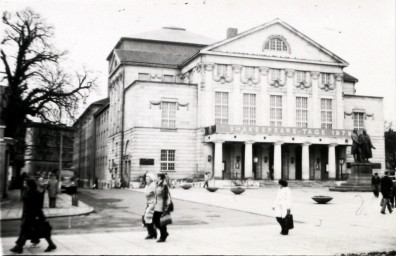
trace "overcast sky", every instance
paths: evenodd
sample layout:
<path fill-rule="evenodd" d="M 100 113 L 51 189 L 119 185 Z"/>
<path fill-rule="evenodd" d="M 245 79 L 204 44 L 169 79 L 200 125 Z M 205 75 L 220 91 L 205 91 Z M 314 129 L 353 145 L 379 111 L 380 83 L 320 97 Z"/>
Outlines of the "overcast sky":
<path fill-rule="evenodd" d="M 235 27 L 242 32 L 276 18 L 280 18 L 292 26 L 345 60 L 350 64 L 345 71 L 359 79 L 357 86 L 357 94 L 361 95 L 384 96 L 384 120 L 393 121 L 393 128 L 396 129 L 395 36 L 395 0 L 309 0 L 300 1 L 278 0 L 265 1 L 255 0 L 236 0 L 224 1 L 220 0 L 182 1 L 160 0 L 129 1 L 77 0 L 70 1 L 62 0 L 42 0 L 38 1 L 0 0 L 0 10 L 14 11 L 29 7 L 38 12 L 56 29 L 56 47 L 70 51 L 69 57 L 75 67 L 85 66 L 100 73 L 100 89 L 91 96 L 88 103 L 106 97 L 107 75 L 107 65 L 106 58 L 120 37 L 158 29 L 164 26 L 176 26 L 218 40 L 224 39 L 227 27 Z"/>

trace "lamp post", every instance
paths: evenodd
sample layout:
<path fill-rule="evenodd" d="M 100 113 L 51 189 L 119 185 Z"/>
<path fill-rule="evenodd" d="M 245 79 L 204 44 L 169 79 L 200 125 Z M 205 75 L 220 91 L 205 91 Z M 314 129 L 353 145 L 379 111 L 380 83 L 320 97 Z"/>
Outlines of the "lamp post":
<path fill-rule="evenodd" d="M 345 159 L 343 158 L 339 158 L 340 168 L 340 172 L 341 180 L 343 180 L 343 175 L 342 170 L 344 162 L 345 164 Z"/>

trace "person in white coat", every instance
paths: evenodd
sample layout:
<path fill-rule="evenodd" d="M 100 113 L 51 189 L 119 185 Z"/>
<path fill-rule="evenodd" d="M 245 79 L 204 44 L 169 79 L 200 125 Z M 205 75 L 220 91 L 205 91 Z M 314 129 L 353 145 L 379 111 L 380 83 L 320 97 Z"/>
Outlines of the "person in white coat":
<path fill-rule="evenodd" d="M 155 182 L 155 175 L 151 173 L 146 173 L 145 176 L 145 183 L 146 185 L 145 190 L 145 194 L 147 202 L 145 211 L 144 216 L 145 225 L 147 229 L 148 233 L 148 234 L 145 239 L 155 239 L 157 238 L 157 234 L 153 221 L 154 210 L 156 201 L 155 196 L 156 183 Z"/>
<path fill-rule="evenodd" d="M 286 223 L 285 218 L 287 214 L 290 214 L 291 202 L 291 190 L 287 187 L 288 185 L 287 181 L 280 179 L 278 182 L 280 186 L 275 199 L 273 203 L 273 210 L 275 211 L 276 219 L 280 225 L 281 227 L 281 234 L 284 235 L 288 235 L 288 230 L 286 226 Z"/>

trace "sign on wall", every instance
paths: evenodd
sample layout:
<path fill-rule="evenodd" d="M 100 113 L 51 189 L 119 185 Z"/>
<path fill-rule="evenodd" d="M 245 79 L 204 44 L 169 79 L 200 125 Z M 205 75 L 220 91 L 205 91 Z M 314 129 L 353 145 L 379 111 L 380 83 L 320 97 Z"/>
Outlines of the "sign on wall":
<path fill-rule="evenodd" d="M 352 130 L 330 129 L 307 128 L 293 127 L 283 127 L 261 126 L 235 125 L 213 125 L 215 126 L 205 127 L 205 135 L 216 134 L 245 134 L 254 135 L 258 134 L 269 135 L 292 136 L 297 136 L 320 137 L 328 137 L 351 138 Z"/>
<path fill-rule="evenodd" d="M 141 158 L 140 161 L 140 165 L 154 165 L 154 159 L 145 159 Z"/>

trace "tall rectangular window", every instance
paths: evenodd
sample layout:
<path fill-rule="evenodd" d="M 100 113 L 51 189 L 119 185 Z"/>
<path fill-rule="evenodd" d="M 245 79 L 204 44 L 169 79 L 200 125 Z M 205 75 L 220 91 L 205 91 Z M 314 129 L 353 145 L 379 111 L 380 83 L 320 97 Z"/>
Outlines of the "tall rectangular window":
<path fill-rule="evenodd" d="M 308 127 L 308 98 L 306 97 L 296 97 L 296 121 L 297 127 L 301 127 L 306 128 Z"/>
<path fill-rule="evenodd" d="M 270 98 L 270 125 L 273 126 L 282 126 L 282 96 L 275 95 L 271 95 Z"/>
<path fill-rule="evenodd" d="M 353 114 L 354 124 L 354 128 L 358 128 L 356 129 L 360 130 L 364 129 L 364 113 L 362 113 L 354 112 Z"/>
<path fill-rule="evenodd" d="M 215 92 L 215 124 L 228 124 L 228 92 Z"/>
<path fill-rule="evenodd" d="M 333 122 L 332 113 L 332 100 L 330 99 L 321 99 L 321 128 L 324 129 L 332 129 L 332 120 Z"/>
<path fill-rule="evenodd" d="M 254 94 L 245 94 L 247 93 L 243 94 L 243 124 L 246 125 L 255 125 L 256 123 L 256 95 Z"/>
<path fill-rule="evenodd" d="M 176 120 L 176 102 L 163 102 L 161 103 L 162 107 L 162 127 L 167 128 L 175 128 Z"/>
<path fill-rule="evenodd" d="M 161 171 L 174 171 L 175 169 L 175 150 L 161 150 Z"/>

